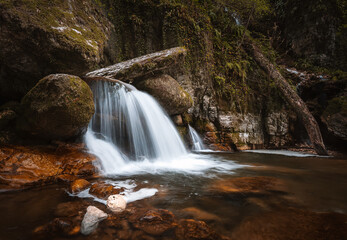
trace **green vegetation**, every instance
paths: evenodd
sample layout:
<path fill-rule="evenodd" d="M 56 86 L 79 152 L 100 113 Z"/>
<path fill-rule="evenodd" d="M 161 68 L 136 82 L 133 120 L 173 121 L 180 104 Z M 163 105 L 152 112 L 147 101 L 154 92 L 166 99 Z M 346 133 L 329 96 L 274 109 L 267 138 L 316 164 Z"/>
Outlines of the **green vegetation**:
<path fill-rule="evenodd" d="M 93 56 L 97 56 L 99 51 L 98 46 L 103 45 L 107 37 L 100 26 L 107 24 L 101 19 L 91 18 L 87 11 L 93 12 L 95 7 L 93 4 L 81 1 L 73 2 L 58 0 L 49 1 L 43 0 L 20 0 L 16 1 L 8 0 L 1 0 L 0 5 L 8 9 L 7 11 L 29 25 L 37 26 L 46 32 L 53 34 L 66 45 L 79 48 L 79 50 Z M 79 21 L 75 20 L 77 15 L 80 20 Z M 96 18 L 99 16 L 95 15 Z"/>
<path fill-rule="evenodd" d="M 259 105 L 254 101 L 256 93 L 264 84 L 270 86 L 270 82 L 266 84 L 267 78 L 248 54 L 244 51 L 242 44 L 245 34 L 249 35 L 248 27 L 255 27 L 257 21 L 272 13 L 272 9 L 268 0 L 228 1 L 224 0 L 214 1 L 210 0 L 206 1 L 170 0 L 143 0 L 137 1 L 133 0 L 119 1 L 100 0 L 96 2 L 107 9 L 107 14 L 116 27 L 117 37 L 118 61 L 122 61 L 152 52 L 181 45 L 188 49 L 185 65 L 187 72 L 192 73 L 194 81 L 207 81 L 212 78 L 212 85 L 218 97 L 232 103 L 236 102 L 236 105 L 228 104 L 233 110 L 241 112 L 254 111 L 259 112 Z M 257 39 L 271 60 L 275 61 L 277 56 L 271 45 L 271 40 L 262 33 L 253 31 L 251 36 Z M 235 19 L 238 15 L 244 26 L 237 25 Z M 277 90 L 271 87 L 268 91 Z"/>

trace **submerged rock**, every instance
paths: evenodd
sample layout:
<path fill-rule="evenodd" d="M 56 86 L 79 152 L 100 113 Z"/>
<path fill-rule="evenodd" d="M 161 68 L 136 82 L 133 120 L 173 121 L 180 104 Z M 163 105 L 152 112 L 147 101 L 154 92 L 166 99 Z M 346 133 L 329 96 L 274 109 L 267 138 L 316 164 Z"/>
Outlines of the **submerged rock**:
<path fill-rule="evenodd" d="M 282 182 L 278 179 L 272 177 L 260 176 L 255 177 L 242 177 L 227 179 L 218 180 L 213 183 L 210 187 L 211 191 L 218 192 L 224 194 L 263 194 L 269 191 L 281 191 L 283 187 Z"/>
<path fill-rule="evenodd" d="M 113 45 L 109 44 L 114 28 L 107 18 L 98 4 L 91 0 L 87 0 L 82 2 L 73 0 L 69 1 L 51 0 L 53 1 L 36 0 L 16 2 L 11 0 L 0 1 L 0 49 L 0 100 L 19 99 L 25 95 L 41 78 L 48 74 L 61 72 L 79 75 L 94 69 L 98 65 L 103 63 L 107 64 L 115 58 Z"/>
<path fill-rule="evenodd" d="M 195 219 L 206 221 L 219 221 L 221 220 L 217 215 L 210 213 L 198 208 L 194 207 L 183 208 L 182 211 L 183 213 L 191 216 Z"/>
<path fill-rule="evenodd" d="M 85 235 L 89 235 L 91 233 L 97 228 L 98 224 L 98 223 L 107 218 L 108 215 L 107 214 L 96 207 L 92 206 L 87 207 L 87 211 L 82 221 L 81 226 L 81 233 Z"/>
<path fill-rule="evenodd" d="M 86 129 L 90 120 L 94 113 L 94 105 L 92 92 L 88 85 L 83 81 L 79 77 L 65 74 L 52 74 L 40 80 L 38 84 L 28 92 L 22 100 L 23 116 L 18 119 L 17 124 L 19 129 L 42 138 L 57 140 L 67 140 L 78 136 L 83 133 Z"/>
<path fill-rule="evenodd" d="M 126 207 L 126 201 L 122 195 L 116 194 L 117 195 L 112 195 L 108 197 L 107 202 L 107 208 L 112 211 L 112 212 L 117 213 L 124 211 Z"/>
<path fill-rule="evenodd" d="M 141 211 L 141 209 L 137 211 L 131 216 L 130 216 L 129 220 L 133 225 L 134 227 L 152 235 L 160 235 L 169 230 L 172 229 L 177 226 L 176 222 L 175 217 L 172 212 L 162 209 L 153 209 L 145 211 Z"/>
<path fill-rule="evenodd" d="M 185 219 L 180 221 L 177 228 L 176 229 L 176 235 L 178 239 L 187 240 L 213 240 L 224 239 L 205 223 L 206 222 L 200 221 L 196 221 L 192 219 Z"/>
<path fill-rule="evenodd" d="M 79 176 L 89 176 L 97 172 L 92 162 L 97 159 L 92 155 L 85 152 L 80 147 L 74 146 L 48 147 L 40 147 L 36 146 L 32 147 L 16 146 L 12 147 L 0 147 L 0 183 L 6 184 L 12 187 L 21 187 L 36 184 L 50 183 L 62 179 L 69 179 L 67 176 L 71 177 L 70 179 L 75 179 Z"/>
<path fill-rule="evenodd" d="M 192 98 L 180 85 L 175 79 L 168 75 L 162 75 L 157 77 L 146 79 L 135 86 L 140 90 L 146 91 L 151 95 L 158 100 L 158 101 L 162 106 L 170 115 L 179 114 L 183 113 L 193 106 L 193 102 Z"/>

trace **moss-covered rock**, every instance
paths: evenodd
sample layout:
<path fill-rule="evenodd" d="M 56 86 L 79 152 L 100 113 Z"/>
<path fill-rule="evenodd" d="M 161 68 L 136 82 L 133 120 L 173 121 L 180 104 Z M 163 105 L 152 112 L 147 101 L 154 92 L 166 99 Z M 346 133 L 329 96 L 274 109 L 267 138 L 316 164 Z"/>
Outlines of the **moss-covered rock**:
<path fill-rule="evenodd" d="M 60 0 L 47 1 L 43 0 L 1 0 L 0 5 L 0 43 L 1 47 L 0 54 L 0 103 L 10 99 L 20 99 L 36 84 L 38 79 L 52 73 L 64 72 L 69 74 L 80 75 L 94 69 L 100 65 L 107 64 L 115 57 L 112 48 L 109 43 L 112 39 L 113 25 L 108 21 L 101 8 L 92 0 L 85 1 L 77 0 L 64 1 Z"/>
<path fill-rule="evenodd" d="M 84 132 L 90 120 L 94 113 L 94 105 L 92 92 L 88 85 L 77 76 L 62 74 L 52 74 L 40 80 L 33 89 L 30 90 L 24 97 L 21 103 L 23 111 L 23 115 L 17 120 L 17 128 L 46 139 L 51 139 L 66 140 L 77 136 Z"/>
<path fill-rule="evenodd" d="M 136 85 L 137 88 L 147 92 L 157 99 L 162 106 L 170 115 L 179 114 L 183 113 L 193 106 L 193 101 L 191 97 L 180 85 L 175 79 L 168 75 L 162 75 L 157 77 L 147 79 L 143 81 Z"/>

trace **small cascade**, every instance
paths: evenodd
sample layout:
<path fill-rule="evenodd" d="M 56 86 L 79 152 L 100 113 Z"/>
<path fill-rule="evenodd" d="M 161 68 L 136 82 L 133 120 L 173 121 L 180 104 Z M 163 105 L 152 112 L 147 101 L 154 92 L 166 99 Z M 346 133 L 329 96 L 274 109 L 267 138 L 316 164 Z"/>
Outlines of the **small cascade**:
<path fill-rule="evenodd" d="M 143 92 L 139 91 L 131 85 L 125 84 L 118 82 L 96 81 L 91 87 L 93 92 L 96 110 L 94 115 L 89 125 L 88 131 L 86 135 L 86 143 L 88 147 L 101 161 L 101 168 L 104 173 L 110 173 L 132 161 L 156 160 L 160 159 L 161 161 L 176 158 L 187 154 L 185 147 L 176 129 L 170 119 L 153 97 Z"/>
<path fill-rule="evenodd" d="M 191 138 L 192 142 L 192 150 L 199 151 L 205 150 L 206 149 L 204 145 L 202 140 L 199 135 L 194 128 L 189 125 L 188 124 L 189 130 L 189 134 Z"/>

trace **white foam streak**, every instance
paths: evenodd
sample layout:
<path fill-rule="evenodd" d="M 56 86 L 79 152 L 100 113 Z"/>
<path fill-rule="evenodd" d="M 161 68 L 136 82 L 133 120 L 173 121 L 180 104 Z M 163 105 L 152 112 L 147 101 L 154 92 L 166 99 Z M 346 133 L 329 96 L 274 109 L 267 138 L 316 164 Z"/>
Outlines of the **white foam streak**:
<path fill-rule="evenodd" d="M 264 154 L 274 154 L 287 156 L 300 157 L 310 157 L 314 156 L 316 157 L 320 155 L 317 155 L 313 154 L 298 152 L 286 150 L 268 150 L 262 149 L 260 150 L 244 150 L 243 152 L 259 153 Z"/>

